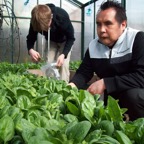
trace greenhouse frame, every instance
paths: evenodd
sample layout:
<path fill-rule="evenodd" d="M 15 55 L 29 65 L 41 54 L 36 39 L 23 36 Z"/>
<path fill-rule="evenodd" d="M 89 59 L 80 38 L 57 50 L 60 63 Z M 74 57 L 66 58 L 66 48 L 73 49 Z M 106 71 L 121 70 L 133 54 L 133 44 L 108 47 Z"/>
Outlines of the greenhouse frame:
<path fill-rule="evenodd" d="M 58 6 L 64 8 L 68 13 L 70 17 L 70 19 L 74 27 L 75 35 L 76 40 L 75 41 L 72 52 L 71 56 L 71 60 L 81 60 L 84 56 L 85 52 L 88 47 L 90 41 L 95 38 L 96 34 L 95 16 L 100 4 L 105 0 L 48 0 L 50 1 L 44 0 L 22 0 L 18 1 L 14 0 L 0 0 L 0 14 L 1 18 L 0 29 L 0 60 L 1 62 L 6 61 L 13 63 L 15 63 L 26 62 L 30 60 L 29 57 L 26 44 L 26 37 L 28 33 L 30 19 L 31 17 L 31 11 L 35 4 L 41 4 L 52 3 Z M 135 1 L 129 0 L 130 1 L 123 0 L 119 0 L 125 8 L 127 12 L 128 20 L 128 24 L 129 26 L 143 30 L 144 20 L 143 15 L 142 0 Z M 35 46 L 35 49 L 39 51 L 41 53 L 42 40 L 42 36 L 38 34 L 38 40 Z M 138 7 L 139 11 L 137 9 Z M 134 20 L 132 19 L 135 18 Z"/>
<path fill-rule="evenodd" d="M 144 144 L 144 62 L 144 32 L 144 17 L 143 0 L 117 0 L 122 4 L 125 9 L 121 8 L 122 12 L 126 9 L 127 18 L 120 13 L 124 19 L 120 24 L 116 21 L 120 20 L 115 18 L 115 10 L 109 8 L 100 12 L 97 18 L 97 25 L 96 22 L 96 14 L 101 4 L 108 0 L 0 0 L 0 144 Z M 65 64 L 68 64 L 67 69 L 64 73 L 67 79 L 63 79 L 60 72 L 62 65 L 57 65 L 55 61 L 50 62 L 43 59 L 43 47 L 46 41 L 48 45 L 48 40 L 45 40 L 43 35 L 35 33 L 34 41 L 38 38 L 33 48 L 41 54 L 35 59 L 31 59 L 27 49 L 27 45 L 26 41 L 29 30 L 29 26 L 31 21 L 31 10 L 38 4 L 52 3 L 56 6 L 64 9 L 68 14 L 70 19 L 69 23 L 72 30 L 71 22 L 74 29 L 75 42 L 72 48 L 71 59 Z M 49 13 L 51 17 L 46 21 L 46 29 L 41 28 L 40 31 L 45 32 L 45 37 L 53 36 L 49 33 L 53 25 L 47 25 L 47 22 L 52 22 L 52 13 Z M 60 21 L 64 22 L 69 19 L 64 17 L 58 17 Z M 66 55 L 62 53 L 60 56 L 63 62 Z M 98 31 L 99 39 L 95 39 Z M 62 36 L 58 36 L 59 40 Z M 126 28 L 127 26 L 133 28 Z M 85 54 L 85 59 L 83 60 Z"/>

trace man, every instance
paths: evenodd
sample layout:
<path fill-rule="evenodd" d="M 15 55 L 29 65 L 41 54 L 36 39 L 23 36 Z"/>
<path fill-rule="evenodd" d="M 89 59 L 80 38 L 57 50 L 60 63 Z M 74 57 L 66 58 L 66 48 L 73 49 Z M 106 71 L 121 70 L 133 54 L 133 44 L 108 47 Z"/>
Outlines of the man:
<path fill-rule="evenodd" d="M 127 27 L 127 19 L 125 11 L 118 2 L 111 1 L 107 1 L 101 5 L 96 17 L 97 31 L 98 37 L 90 42 L 89 47 L 86 53 L 82 63 L 74 76 L 70 81 L 69 85 L 73 86 L 77 86 L 78 88 L 82 88 L 92 77 L 95 72 L 100 79 L 90 85 L 87 89 L 91 94 L 104 94 L 104 101 L 106 101 L 109 94 L 119 101 L 120 106 L 128 109 L 128 113 L 131 121 L 144 116 L 144 32 L 143 32 Z"/>
<path fill-rule="evenodd" d="M 61 79 L 66 81 L 67 83 L 69 80 L 69 65 L 71 50 L 73 44 L 75 40 L 74 35 L 74 30 L 68 14 L 64 9 L 57 7 L 53 4 L 40 5 L 40 4 L 33 8 L 31 15 L 32 16 L 30 24 L 29 32 L 27 36 L 27 44 L 28 52 L 34 62 L 38 62 L 41 58 L 40 53 L 35 50 L 34 49 L 34 45 L 37 39 L 37 37 L 38 33 L 39 33 L 45 36 L 46 40 L 49 40 L 48 38 L 50 38 L 50 49 L 46 49 L 46 54 L 48 51 L 48 55 L 47 58 L 48 62 L 52 62 L 56 61 L 58 67 L 60 67 L 60 73 Z"/>

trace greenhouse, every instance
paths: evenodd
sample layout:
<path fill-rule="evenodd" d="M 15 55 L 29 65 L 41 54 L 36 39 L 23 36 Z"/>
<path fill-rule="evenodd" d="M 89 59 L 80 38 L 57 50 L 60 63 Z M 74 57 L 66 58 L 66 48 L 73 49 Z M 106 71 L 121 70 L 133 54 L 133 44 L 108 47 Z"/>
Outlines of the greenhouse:
<path fill-rule="evenodd" d="M 142 0 L 68 0 L 0 0 L 0 101 L 0 144 L 144 144 L 144 46 L 144 12 Z M 52 57 L 54 57 L 52 61 L 48 61 Z"/>

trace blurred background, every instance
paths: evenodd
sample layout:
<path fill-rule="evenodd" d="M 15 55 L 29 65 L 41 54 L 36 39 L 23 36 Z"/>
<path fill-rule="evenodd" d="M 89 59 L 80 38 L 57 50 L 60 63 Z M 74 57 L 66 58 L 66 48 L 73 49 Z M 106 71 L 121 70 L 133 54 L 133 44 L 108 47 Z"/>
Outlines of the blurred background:
<path fill-rule="evenodd" d="M 72 51 L 71 60 L 81 60 L 83 57 L 85 52 L 88 47 L 90 41 L 96 37 L 96 32 L 95 17 L 98 9 L 100 5 L 105 0 L 0 0 L 0 62 L 20 63 L 25 62 L 29 62 L 30 58 L 28 54 L 26 43 L 26 37 L 28 33 L 31 15 L 31 11 L 35 5 L 40 4 L 52 3 L 56 5 L 65 9 L 68 13 L 71 21 L 74 27 L 75 35 L 76 39 Z M 133 1 L 135 0 L 119 0 L 122 4 L 125 7 L 128 19 L 128 26 L 132 27 L 137 29 L 144 30 L 144 16 L 143 1 L 141 0 Z M 38 40 L 35 45 L 35 49 L 41 53 L 42 40 L 42 36 L 38 34 Z"/>

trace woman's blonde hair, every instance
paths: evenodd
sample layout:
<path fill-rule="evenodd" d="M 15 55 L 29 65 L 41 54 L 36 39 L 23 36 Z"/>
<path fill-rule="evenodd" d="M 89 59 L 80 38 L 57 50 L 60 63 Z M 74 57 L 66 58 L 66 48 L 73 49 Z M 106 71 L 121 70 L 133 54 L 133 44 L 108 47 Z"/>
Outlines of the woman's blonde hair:
<path fill-rule="evenodd" d="M 39 31 L 37 32 L 44 31 L 48 31 L 48 25 L 52 18 L 52 13 L 50 8 L 46 5 L 38 5 L 34 7 L 31 13 L 32 18 L 31 19 L 31 23 L 33 27 L 34 31 Z"/>

